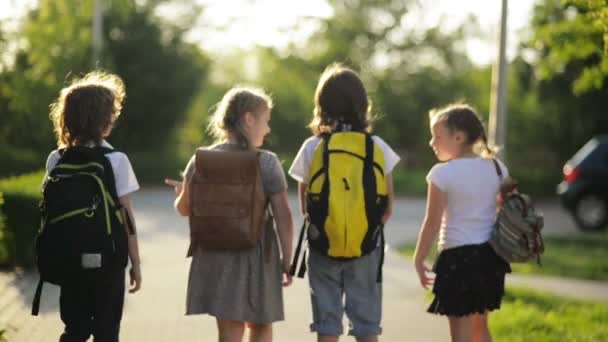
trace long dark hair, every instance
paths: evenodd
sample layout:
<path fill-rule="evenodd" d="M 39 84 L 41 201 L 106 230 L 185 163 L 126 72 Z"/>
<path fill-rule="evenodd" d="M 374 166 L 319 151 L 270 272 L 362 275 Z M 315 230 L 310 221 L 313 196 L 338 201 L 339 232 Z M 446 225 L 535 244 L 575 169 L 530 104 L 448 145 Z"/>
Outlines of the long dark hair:
<path fill-rule="evenodd" d="M 331 132 L 336 125 L 341 124 L 346 126 L 353 131 L 367 132 L 371 131 L 371 102 L 368 97 L 366 90 L 358 74 L 353 70 L 337 63 L 328 66 L 322 74 L 319 80 L 315 93 L 313 118 L 308 126 L 312 131 L 316 135 L 327 132 Z"/>

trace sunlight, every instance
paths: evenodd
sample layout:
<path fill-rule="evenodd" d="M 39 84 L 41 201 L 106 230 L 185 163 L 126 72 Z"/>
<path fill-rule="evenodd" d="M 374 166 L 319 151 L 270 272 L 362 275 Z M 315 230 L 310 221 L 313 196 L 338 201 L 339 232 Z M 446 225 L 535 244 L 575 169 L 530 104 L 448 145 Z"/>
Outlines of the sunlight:
<path fill-rule="evenodd" d="M 302 44 L 318 27 L 306 18 L 331 17 L 332 10 L 325 0 L 295 1 L 267 0 L 197 0 L 205 9 L 200 19 L 187 36 L 188 40 L 199 44 L 207 51 L 221 52 L 236 49 L 248 49 L 258 46 L 270 46 L 284 49 L 290 44 Z M 496 55 L 496 40 L 499 15 L 499 1 L 471 0 L 457 2 L 448 0 L 433 0 L 421 2 L 421 7 L 415 6 L 405 19 L 403 25 L 422 29 L 439 25 L 446 30 L 454 29 L 474 15 L 479 25 L 478 32 L 465 43 L 464 48 L 474 63 L 481 65 L 492 63 Z M 507 53 L 509 59 L 513 58 L 521 35 L 527 25 L 534 2 L 533 0 L 509 1 Z M 38 0 L 9 0 L 0 2 L 0 20 L 19 17 Z M 171 18 L 180 13 L 169 5 L 163 7 L 159 15 Z"/>

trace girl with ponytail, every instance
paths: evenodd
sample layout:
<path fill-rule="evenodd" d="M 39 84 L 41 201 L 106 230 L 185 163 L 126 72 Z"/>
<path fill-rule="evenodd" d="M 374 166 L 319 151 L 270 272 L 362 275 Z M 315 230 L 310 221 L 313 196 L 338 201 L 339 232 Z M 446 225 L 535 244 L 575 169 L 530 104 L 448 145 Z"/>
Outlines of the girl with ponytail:
<path fill-rule="evenodd" d="M 429 144 L 440 162 L 431 169 L 427 176 L 428 189 L 426 214 L 419 233 L 414 261 L 421 285 L 426 288 L 431 286 L 435 297 L 427 311 L 434 314 L 445 315 L 448 319 L 452 341 L 492 341 L 487 321 L 489 312 L 500 307 L 504 291 L 505 274 L 511 272 L 509 264 L 497 255 L 488 243 L 496 217 L 497 200 L 502 184 L 495 168 L 500 167 L 503 175 L 508 177 L 508 171 L 503 163 L 495 159 L 496 149 L 488 144 L 484 126 L 473 108 L 465 104 L 455 104 L 430 111 L 431 140 Z M 438 234 L 439 255 L 431 271 L 425 264 L 432 243 Z M 432 272 L 436 273 L 434 279 L 428 275 Z"/>

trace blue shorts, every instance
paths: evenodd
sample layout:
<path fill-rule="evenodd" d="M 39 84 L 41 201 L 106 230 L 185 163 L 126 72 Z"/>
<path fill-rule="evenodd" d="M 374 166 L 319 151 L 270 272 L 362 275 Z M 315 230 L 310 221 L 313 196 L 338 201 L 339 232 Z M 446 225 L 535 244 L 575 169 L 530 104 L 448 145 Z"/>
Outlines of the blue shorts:
<path fill-rule="evenodd" d="M 349 321 L 349 335 L 358 336 L 369 336 L 380 335 L 382 331 L 380 326 L 382 307 L 382 287 L 377 279 L 381 250 L 378 248 L 371 253 L 362 257 L 350 260 L 336 260 L 314 250 L 309 250 L 308 265 L 308 277 L 310 282 L 313 319 L 310 330 L 322 335 L 339 336 L 343 333 L 342 319 L 345 311 Z"/>

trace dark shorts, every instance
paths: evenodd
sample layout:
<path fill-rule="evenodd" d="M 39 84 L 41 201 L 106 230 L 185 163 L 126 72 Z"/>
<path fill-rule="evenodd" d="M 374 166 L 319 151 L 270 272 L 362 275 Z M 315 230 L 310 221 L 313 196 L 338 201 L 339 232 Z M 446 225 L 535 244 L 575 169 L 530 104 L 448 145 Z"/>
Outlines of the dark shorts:
<path fill-rule="evenodd" d="M 445 250 L 440 253 L 433 267 L 436 276 L 433 291 L 435 297 L 427 311 L 431 313 L 450 316 L 464 316 L 477 313 L 482 314 L 500 308 L 501 302 L 504 295 L 504 284 L 505 274 L 511 272 L 509 264 L 495 253 L 489 243 L 484 243 L 477 245 L 467 245 Z"/>

